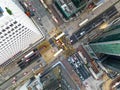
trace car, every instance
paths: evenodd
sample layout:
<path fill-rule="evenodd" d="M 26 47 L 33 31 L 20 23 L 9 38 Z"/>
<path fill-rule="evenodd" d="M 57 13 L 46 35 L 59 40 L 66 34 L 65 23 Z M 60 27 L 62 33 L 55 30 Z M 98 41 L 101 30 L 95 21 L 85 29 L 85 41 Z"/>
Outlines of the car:
<path fill-rule="evenodd" d="M 15 84 L 17 80 L 16 77 L 13 77 L 12 83 L 14 84 L 14 82 Z"/>
<path fill-rule="evenodd" d="M 74 63 L 75 63 L 75 61 L 71 56 L 71 62 Z"/>
<path fill-rule="evenodd" d="M 77 69 L 79 66 L 78 67 L 77 63 L 74 64 Z"/>
<path fill-rule="evenodd" d="M 13 80 L 16 80 L 16 77 L 13 77 Z"/>
<path fill-rule="evenodd" d="M 12 83 L 15 84 L 16 82 L 16 80 L 13 80 Z"/>
<path fill-rule="evenodd" d="M 85 31 L 82 31 L 80 34 L 81 36 L 85 34 Z"/>
<path fill-rule="evenodd" d="M 26 76 L 28 73 L 29 72 L 24 72 L 24 76 Z"/>
<path fill-rule="evenodd" d="M 31 59 L 26 59 L 25 62 L 27 62 Z"/>
<path fill-rule="evenodd" d="M 70 37 L 70 41 L 72 45 L 76 43 L 78 40 L 75 34 L 74 34 Z"/>
<path fill-rule="evenodd" d="M 92 9 L 96 6 L 93 2 L 88 5 L 88 9 Z"/>

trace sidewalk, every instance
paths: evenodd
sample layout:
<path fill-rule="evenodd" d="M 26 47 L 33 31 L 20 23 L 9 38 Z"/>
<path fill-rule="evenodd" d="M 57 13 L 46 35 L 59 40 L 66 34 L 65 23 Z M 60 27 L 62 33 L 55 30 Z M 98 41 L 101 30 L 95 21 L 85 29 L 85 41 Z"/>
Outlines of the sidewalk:
<path fill-rule="evenodd" d="M 103 82 L 103 80 L 102 79 L 98 80 L 95 80 L 92 76 L 90 77 L 82 83 L 85 85 L 86 89 L 87 90 L 100 90 L 100 86 Z"/>

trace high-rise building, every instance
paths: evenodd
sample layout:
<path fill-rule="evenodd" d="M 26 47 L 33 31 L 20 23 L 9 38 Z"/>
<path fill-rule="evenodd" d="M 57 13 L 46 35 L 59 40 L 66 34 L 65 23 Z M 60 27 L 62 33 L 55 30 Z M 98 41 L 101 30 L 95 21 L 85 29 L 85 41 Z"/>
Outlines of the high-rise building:
<path fill-rule="evenodd" d="M 106 28 L 108 29 L 104 31 L 106 32 L 102 32 L 104 33 L 92 41 L 87 45 L 85 45 L 85 46 L 91 57 L 99 60 L 102 60 L 102 64 L 106 67 L 115 71 L 119 71 L 120 69 L 119 65 L 120 67 L 120 19 L 118 18 L 119 19 L 115 19 L 117 20 L 113 22 L 110 27 Z"/>
<path fill-rule="evenodd" d="M 32 44 L 33 44 L 39 40 L 39 41 L 44 39 L 44 36 L 40 28 L 37 28 L 35 25 L 24 12 L 25 11 L 21 11 L 23 10 L 19 8 L 15 1 L 11 0 L 0 0 L 0 65 L 1 65 L 7 61 L 12 57 L 18 53 L 25 50 L 26 49 Z"/>

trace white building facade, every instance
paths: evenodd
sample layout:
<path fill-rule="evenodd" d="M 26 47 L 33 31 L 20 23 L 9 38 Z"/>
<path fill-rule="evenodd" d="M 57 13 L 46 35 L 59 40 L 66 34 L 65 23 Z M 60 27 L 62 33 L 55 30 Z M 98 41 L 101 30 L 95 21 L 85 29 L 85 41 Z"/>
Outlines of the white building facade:
<path fill-rule="evenodd" d="M 43 40 L 44 36 L 41 30 L 37 28 L 34 24 L 24 12 L 11 0 L 0 0 L 0 65 L 1 65 L 11 58 L 12 57 L 18 53 L 25 50 L 25 49 L 29 47 L 30 44 L 34 44 L 35 42 L 39 40 Z M 12 15 L 9 15 L 11 14 L 7 12 L 12 12 Z M 6 6 L 8 10 L 9 8 L 9 11 L 6 10 Z"/>

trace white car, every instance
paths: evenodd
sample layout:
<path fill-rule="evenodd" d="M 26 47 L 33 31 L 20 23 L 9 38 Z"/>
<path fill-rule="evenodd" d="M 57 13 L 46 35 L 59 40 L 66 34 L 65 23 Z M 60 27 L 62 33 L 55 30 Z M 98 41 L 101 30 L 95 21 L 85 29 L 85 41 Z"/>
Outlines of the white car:
<path fill-rule="evenodd" d="M 79 66 L 78 67 L 77 63 L 74 64 L 77 69 Z"/>
<path fill-rule="evenodd" d="M 81 36 L 85 34 L 85 31 L 82 31 L 80 34 Z"/>

